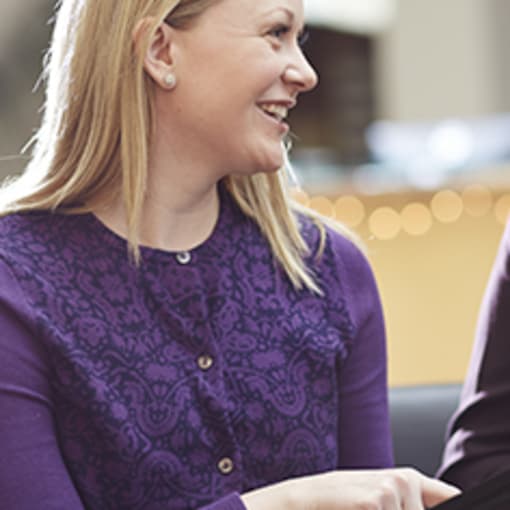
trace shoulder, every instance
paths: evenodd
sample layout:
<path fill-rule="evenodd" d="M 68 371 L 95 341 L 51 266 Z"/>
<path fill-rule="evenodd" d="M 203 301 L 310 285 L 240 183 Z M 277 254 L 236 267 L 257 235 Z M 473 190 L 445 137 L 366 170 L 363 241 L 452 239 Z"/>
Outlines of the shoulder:
<path fill-rule="evenodd" d="M 40 244 L 45 244 L 59 232 L 62 225 L 57 225 L 61 219 L 59 215 L 52 214 L 48 212 L 31 212 L 27 213 L 10 214 L 0 218 L 0 254 L 7 256 L 22 253 L 30 249 L 37 250 Z"/>
<path fill-rule="evenodd" d="M 40 254 L 33 236 L 30 232 L 36 233 L 38 223 L 32 217 L 16 214 L 0 217 L 0 330 L 8 328 L 9 332 L 15 323 L 20 327 L 33 327 L 34 323 L 32 310 L 26 298 L 26 284 L 35 282 L 38 277 L 38 273 L 30 268 L 34 261 L 38 260 Z"/>
<path fill-rule="evenodd" d="M 310 255 L 308 259 L 309 268 L 313 271 L 328 299 L 344 301 L 354 324 L 359 325 L 365 321 L 367 317 L 380 308 L 379 292 L 373 270 L 367 257 L 360 247 L 346 235 L 328 225 L 323 225 L 325 236 L 324 249 L 320 255 L 321 235 L 320 229 L 312 218 L 301 217 L 302 234 L 310 249 Z"/>
<path fill-rule="evenodd" d="M 37 218 L 41 218 L 44 213 L 11 213 L 0 217 L 0 233 L 2 236 L 2 245 L 4 245 L 7 240 L 6 235 L 10 235 L 18 233 L 29 225 L 36 222 Z"/>
<path fill-rule="evenodd" d="M 0 295 L 2 302 L 11 304 L 23 302 L 23 289 L 26 283 L 34 282 L 45 274 L 43 263 L 47 258 L 47 241 L 51 234 L 52 215 L 48 213 L 23 213 L 21 214 L 10 214 L 0 218 Z"/>
<path fill-rule="evenodd" d="M 364 280 L 371 279 L 373 274 L 370 263 L 359 245 L 354 240 L 354 235 L 350 236 L 348 231 L 342 232 L 341 226 L 335 230 L 332 226 L 325 224 L 322 225 L 323 233 L 315 220 L 309 217 L 301 215 L 300 219 L 301 233 L 310 250 L 309 262 L 312 264 L 314 270 L 320 270 L 321 266 L 335 266 L 339 277 L 345 279 L 360 283 Z M 323 253 L 320 255 L 322 237 L 324 236 Z"/>
<path fill-rule="evenodd" d="M 94 235 L 93 224 L 86 215 L 69 215 L 45 211 L 35 212 L 17 213 L 0 217 L 0 256 L 6 259 L 13 260 L 18 264 L 40 264 L 44 261 L 49 261 L 54 257 L 61 258 L 63 253 L 68 253 L 70 257 L 83 253 L 85 247 Z"/>
<path fill-rule="evenodd" d="M 43 289 L 49 281 L 63 280 L 65 273 L 62 268 L 62 264 L 75 265 L 80 259 L 90 259 L 89 253 L 86 248 L 86 242 L 79 237 L 86 239 L 89 235 L 81 228 L 83 220 L 78 216 L 70 216 L 48 212 L 31 212 L 7 215 L 0 218 L 0 259 L 4 272 L 8 269 L 10 273 L 25 290 Z"/>

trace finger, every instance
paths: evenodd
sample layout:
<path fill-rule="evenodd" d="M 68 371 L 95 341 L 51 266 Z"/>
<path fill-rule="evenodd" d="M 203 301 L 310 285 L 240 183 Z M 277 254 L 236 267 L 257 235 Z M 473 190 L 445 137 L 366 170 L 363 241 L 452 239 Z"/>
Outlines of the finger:
<path fill-rule="evenodd" d="M 461 492 L 458 488 L 441 481 L 423 476 L 421 476 L 421 488 L 423 504 L 427 507 L 432 507 L 440 503 L 457 495 Z"/>
<path fill-rule="evenodd" d="M 388 479 L 383 482 L 380 488 L 379 496 L 378 501 L 376 501 L 377 508 L 380 508 L 384 510 L 402 510 L 402 495 L 397 484 L 394 479 Z"/>
<path fill-rule="evenodd" d="M 402 501 L 402 506 L 400 507 L 404 510 L 425 510 L 421 496 L 418 492 L 412 492 L 409 497 Z"/>
<path fill-rule="evenodd" d="M 423 504 L 421 486 L 418 480 L 414 479 L 410 479 L 408 483 L 407 490 L 403 494 L 401 506 L 402 510 L 425 510 Z"/>

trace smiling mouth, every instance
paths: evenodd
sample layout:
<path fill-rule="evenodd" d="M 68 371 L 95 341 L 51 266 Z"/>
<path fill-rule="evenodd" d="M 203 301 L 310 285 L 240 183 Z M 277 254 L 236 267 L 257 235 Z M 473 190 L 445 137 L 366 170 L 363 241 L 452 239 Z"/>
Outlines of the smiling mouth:
<path fill-rule="evenodd" d="M 275 104 L 263 104 L 258 106 L 265 114 L 271 117 L 281 123 L 287 118 L 288 114 L 288 108 L 284 106 Z"/>

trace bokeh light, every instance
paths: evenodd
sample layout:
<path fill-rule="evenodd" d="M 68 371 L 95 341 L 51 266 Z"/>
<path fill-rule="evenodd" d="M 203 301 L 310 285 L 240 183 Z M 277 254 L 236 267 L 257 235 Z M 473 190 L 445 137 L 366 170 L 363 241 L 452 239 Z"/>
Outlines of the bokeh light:
<path fill-rule="evenodd" d="M 490 212 L 493 204 L 493 199 L 491 191 L 486 186 L 475 184 L 465 188 L 462 193 L 462 197 L 465 209 L 468 214 L 474 217 L 480 217 L 484 216 Z"/>
<path fill-rule="evenodd" d="M 350 228 L 355 228 L 361 224 L 365 217 L 365 207 L 359 199 L 353 196 L 346 195 L 337 199 L 334 206 L 335 218 Z"/>
<path fill-rule="evenodd" d="M 312 198 L 311 198 L 309 206 L 317 212 L 322 215 L 329 218 L 334 218 L 334 210 L 332 202 L 328 198 L 321 196 L 317 196 Z"/>
<path fill-rule="evenodd" d="M 397 237 L 402 227 L 401 216 L 393 209 L 389 207 L 382 207 L 375 210 L 371 215 L 369 219 L 369 226 L 370 230 L 375 237 L 380 240 L 390 240 Z"/>
<path fill-rule="evenodd" d="M 303 189 L 299 188 L 295 188 L 291 190 L 291 197 L 297 202 L 302 205 L 306 207 L 308 207 L 310 203 L 310 198 L 309 196 Z"/>
<path fill-rule="evenodd" d="M 457 192 L 450 190 L 443 190 L 435 194 L 431 202 L 432 213 L 437 220 L 444 223 L 452 223 L 458 220 L 462 214 L 464 206 L 462 199 Z"/>
<path fill-rule="evenodd" d="M 499 198 L 496 202 L 494 209 L 494 213 L 496 217 L 497 221 L 504 225 L 507 223 L 510 210 L 510 194 L 505 194 Z"/>
<path fill-rule="evenodd" d="M 428 207 L 420 203 L 411 203 L 404 208 L 401 215 L 402 225 L 403 230 L 409 234 L 416 236 L 424 235 L 426 233 L 431 229 L 433 222 L 432 214 Z"/>

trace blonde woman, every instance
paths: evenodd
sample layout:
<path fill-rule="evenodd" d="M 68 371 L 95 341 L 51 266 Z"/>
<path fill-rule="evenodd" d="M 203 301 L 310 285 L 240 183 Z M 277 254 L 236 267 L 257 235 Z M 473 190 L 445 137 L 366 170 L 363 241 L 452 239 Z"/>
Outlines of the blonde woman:
<path fill-rule="evenodd" d="M 377 291 L 367 260 L 347 238 L 314 222 L 290 202 L 280 169 L 285 161 L 281 143 L 289 129 L 285 119 L 300 93 L 314 88 L 318 79 L 298 46 L 304 18 L 300 0 L 62 0 L 46 67 L 47 95 L 43 122 L 35 140 L 34 155 L 23 177 L 3 189 L 0 256 L 0 451 L 0 491 L 3 509 L 103 509 L 316 510 L 371 508 L 416 510 L 454 495 L 455 489 L 410 470 L 375 470 L 392 465 L 387 413 L 384 327 Z"/>

